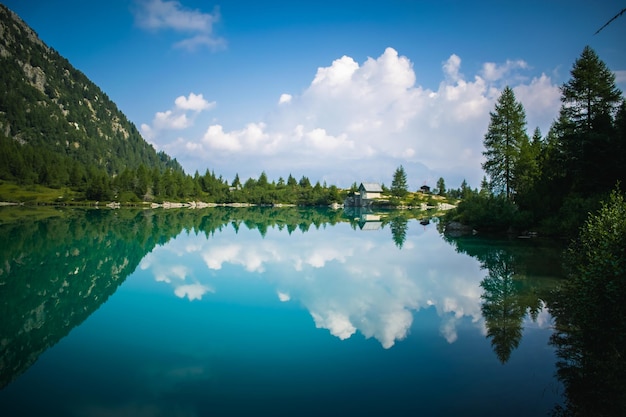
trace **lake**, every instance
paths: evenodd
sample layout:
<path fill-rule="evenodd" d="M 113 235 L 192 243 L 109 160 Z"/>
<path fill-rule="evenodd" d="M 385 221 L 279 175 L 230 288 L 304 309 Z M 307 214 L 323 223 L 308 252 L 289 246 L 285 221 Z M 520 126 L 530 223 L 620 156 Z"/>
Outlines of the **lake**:
<path fill-rule="evenodd" d="M 377 214 L 322 210 L 218 207 L 200 210 L 25 210 L 13 207 L 0 209 L 0 311 L 0 414 L 7 416 L 349 416 L 412 415 L 435 416 L 544 416 L 563 401 L 563 388 L 556 376 L 556 352 L 550 341 L 554 323 L 546 304 L 551 290 L 561 281 L 560 246 L 538 239 L 488 239 L 477 236 L 445 237 L 438 231 L 437 219 L 413 219 L 396 212 Z"/>

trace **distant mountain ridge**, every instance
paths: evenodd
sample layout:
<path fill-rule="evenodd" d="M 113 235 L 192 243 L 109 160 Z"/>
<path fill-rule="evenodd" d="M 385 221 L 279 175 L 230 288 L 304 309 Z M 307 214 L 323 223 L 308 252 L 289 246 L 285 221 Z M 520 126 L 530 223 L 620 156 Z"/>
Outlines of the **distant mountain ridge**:
<path fill-rule="evenodd" d="M 99 175 L 115 176 L 127 169 L 136 169 L 142 165 L 146 168 L 164 170 L 169 168 L 182 173 L 182 168 L 178 162 L 162 152 L 158 152 L 142 138 L 137 129 L 97 85 L 92 82 L 57 52 L 45 44 L 31 28 L 6 6 L 0 4 L 0 179 L 13 180 L 27 184 L 33 183 L 55 186 L 86 184 L 90 176 Z"/>

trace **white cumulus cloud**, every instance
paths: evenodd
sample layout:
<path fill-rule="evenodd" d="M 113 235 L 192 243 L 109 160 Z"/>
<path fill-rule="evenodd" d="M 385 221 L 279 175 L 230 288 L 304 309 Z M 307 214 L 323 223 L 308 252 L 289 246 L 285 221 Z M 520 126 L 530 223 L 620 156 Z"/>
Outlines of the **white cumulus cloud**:
<path fill-rule="evenodd" d="M 201 93 L 197 95 L 191 92 L 188 97 L 180 96 L 175 100 L 175 104 L 177 108 L 184 110 L 192 110 L 198 112 L 205 110 L 210 110 L 216 106 L 216 101 L 210 102 L 206 101 Z"/>
<path fill-rule="evenodd" d="M 187 118 L 186 114 L 175 114 L 170 110 L 163 112 L 157 112 L 153 121 L 153 128 L 158 129 L 185 129 L 191 125 L 191 121 Z"/>
<path fill-rule="evenodd" d="M 283 104 L 291 102 L 292 98 L 292 95 L 284 93 L 280 96 L 278 104 Z"/>
<path fill-rule="evenodd" d="M 416 188 L 426 183 L 433 186 L 438 177 L 444 177 L 449 187 L 457 187 L 464 178 L 473 186 L 478 186 L 483 174 L 481 168 L 484 135 L 488 126 L 489 116 L 505 84 L 509 82 L 526 109 L 530 134 L 536 125 L 546 132 L 560 105 L 558 87 L 549 76 L 528 77 L 529 66 L 524 60 L 511 60 L 501 63 L 485 63 L 478 74 L 467 76 L 462 73 L 462 58 L 454 54 L 442 63 L 442 80 L 436 89 L 427 89 L 416 83 L 415 67 L 421 63 L 413 62 L 392 48 L 387 48 L 378 58 L 367 58 L 362 64 L 348 56 L 342 56 L 325 67 L 318 68 L 308 87 L 298 94 L 283 93 L 276 106 L 264 119 L 250 122 L 238 129 L 225 129 L 222 124 L 212 123 L 200 137 L 188 137 L 171 143 L 167 149 L 190 171 L 211 167 L 228 178 L 237 173 L 242 177 L 257 177 L 264 170 L 271 179 L 291 173 L 346 187 L 356 181 L 377 181 L 389 184 L 394 169 L 402 164 L 407 172 L 409 187 Z"/>
<path fill-rule="evenodd" d="M 164 131 L 173 130 L 183 130 L 192 127 L 197 114 L 203 111 L 215 108 L 216 102 L 210 102 L 204 99 L 203 95 L 191 92 L 187 98 L 183 95 L 176 98 L 174 102 L 174 108 L 169 110 L 156 112 L 151 124 L 141 123 L 141 133 L 145 139 L 154 143 L 162 140 L 161 136 Z M 190 117 L 187 111 L 193 111 Z M 172 143 L 164 146 L 165 147 L 172 146 Z"/>

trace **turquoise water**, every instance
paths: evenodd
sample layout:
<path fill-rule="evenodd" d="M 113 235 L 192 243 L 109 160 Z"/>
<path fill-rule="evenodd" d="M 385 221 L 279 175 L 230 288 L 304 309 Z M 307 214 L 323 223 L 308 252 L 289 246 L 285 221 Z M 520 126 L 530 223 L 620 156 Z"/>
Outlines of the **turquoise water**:
<path fill-rule="evenodd" d="M 444 240 L 433 222 L 424 225 L 415 220 L 402 221 L 399 239 L 397 223 L 374 221 L 360 224 L 334 218 L 293 228 L 288 221 L 245 222 L 242 213 L 222 212 L 217 222 L 214 213 L 200 212 L 196 214 L 144 214 L 128 215 L 79 213 L 66 218 L 1 225 L 4 234 L 31 234 L 12 249 L 5 245 L 0 294 L 3 303 L 2 350 L 3 387 L 0 391 L 0 411 L 7 416 L 236 416 L 244 415 L 305 416 L 449 415 L 512 416 L 546 415 L 561 399 L 561 386 L 555 377 L 555 352 L 549 341 L 552 320 L 541 295 L 555 283 L 546 249 L 530 242 L 525 246 L 470 240 Z M 41 243 L 37 254 L 27 248 L 57 230 L 58 242 Z M 510 272 L 500 273 L 503 261 Z"/>

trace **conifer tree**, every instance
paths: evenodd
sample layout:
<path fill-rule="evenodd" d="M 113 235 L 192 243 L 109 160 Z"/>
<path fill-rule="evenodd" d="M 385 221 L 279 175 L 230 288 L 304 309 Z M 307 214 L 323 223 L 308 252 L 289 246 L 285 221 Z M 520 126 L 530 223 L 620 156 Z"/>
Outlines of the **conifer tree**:
<path fill-rule="evenodd" d="M 531 142 L 525 134 L 520 143 L 518 159 L 515 168 L 515 188 L 518 193 L 528 193 L 532 188 L 540 173 L 538 162 L 541 143 L 541 133 L 538 127 L 536 128 Z"/>
<path fill-rule="evenodd" d="M 503 91 L 495 106 L 495 111 L 490 113 L 491 118 L 488 129 L 483 142 L 486 149 L 483 153 L 487 160 L 481 165 L 489 177 L 492 191 L 496 193 L 504 192 L 507 199 L 512 199 L 515 189 L 515 168 L 519 158 L 520 148 L 524 140 L 527 140 L 525 111 L 521 103 L 517 102 L 513 90 L 507 86 Z"/>
<path fill-rule="evenodd" d="M 391 185 L 391 192 L 393 196 L 399 197 L 403 197 L 408 193 L 407 179 L 406 172 L 401 164 L 395 171 Z"/>
<path fill-rule="evenodd" d="M 237 189 L 241 187 L 241 182 L 238 174 L 237 172 L 233 180 L 232 185 L 235 189 Z"/>
<path fill-rule="evenodd" d="M 613 155 L 616 144 L 616 136 L 613 129 L 613 122 L 621 97 L 621 92 L 615 87 L 615 75 L 588 45 L 575 63 L 571 71 L 572 78 L 562 86 L 562 104 L 559 121 L 556 126 L 565 164 L 564 169 L 568 175 L 574 190 L 587 194 L 613 187 L 615 179 L 607 175 L 614 170 L 604 165 L 614 160 Z"/>
<path fill-rule="evenodd" d="M 443 196 L 447 195 L 446 194 L 446 190 L 445 181 L 443 177 L 440 177 L 438 181 L 437 182 L 438 195 Z"/>

